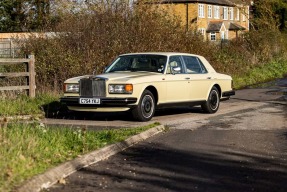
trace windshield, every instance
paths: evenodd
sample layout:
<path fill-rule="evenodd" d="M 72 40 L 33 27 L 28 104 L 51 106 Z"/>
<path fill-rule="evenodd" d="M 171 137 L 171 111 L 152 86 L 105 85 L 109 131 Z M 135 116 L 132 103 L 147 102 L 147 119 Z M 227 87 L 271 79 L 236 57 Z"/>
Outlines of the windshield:
<path fill-rule="evenodd" d="M 139 54 L 141 55 L 127 55 L 118 57 L 106 70 L 105 73 L 123 71 L 133 71 L 131 72 L 138 71 L 143 71 L 154 72 L 163 73 L 167 58 L 166 56 L 158 55 L 145 55 Z"/>

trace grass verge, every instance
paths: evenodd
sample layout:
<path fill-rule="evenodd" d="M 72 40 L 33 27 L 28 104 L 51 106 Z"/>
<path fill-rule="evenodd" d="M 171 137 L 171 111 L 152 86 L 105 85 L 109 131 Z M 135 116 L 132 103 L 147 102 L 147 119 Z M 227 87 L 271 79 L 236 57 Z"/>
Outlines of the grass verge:
<path fill-rule="evenodd" d="M 55 112 L 55 109 L 50 109 L 53 107 L 60 107 L 60 103 L 58 102 L 59 98 L 59 95 L 44 94 L 40 94 L 35 97 L 37 98 L 29 98 L 29 97 L 25 95 L 21 95 L 16 98 L 10 99 L 4 99 L 0 100 L 0 116 L 10 116 L 34 114 L 45 114 L 43 113 L 49 110 L 54 110 Z"/>
<path fill-rule="evenodd" d="M 282 78 L 283 76 L 287 74 L 287 61 L 275 61 L 249 70 L 244 74 L 239 76 L 235 76 L 233 77 L 234 83 L 234 88 L 237 89 L 243 88 L 248 86 L 253 85 L 260 83 L 262 83 L 273 80 L 278 78 Z"/>
<path fill-rule="evenodd" d="M 63 162 L 73 159 L 78 156 L 100 148 L 107 145 L 124 140 L 133 135 L 135 135 L 157 125 L 157 123 L 142 127 L 134 128 L 110 130 L 98 131 L 86 131 L 85 129 L 55 128 L 48 128 L 39 123 L 29 124 L 12 123 L 14 124 L 0 124 L 0 155 L 0 191 L 11 191 L 16 186 L 35 175 L 40 173 Z"/>

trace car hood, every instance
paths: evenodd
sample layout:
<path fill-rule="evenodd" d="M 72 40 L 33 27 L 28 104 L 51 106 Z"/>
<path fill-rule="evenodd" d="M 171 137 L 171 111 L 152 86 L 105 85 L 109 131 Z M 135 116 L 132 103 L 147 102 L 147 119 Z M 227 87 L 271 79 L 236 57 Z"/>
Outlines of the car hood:
<path fill-rule="evenodd" d="M 65 83 L 78 83 L 80 79 L 85 78 L 91 78 L 89 77 L 105 79 L 109 81 L 120 81 L 124 82 L 128 81 L 132 79 L 136 79 L 145 78 L 148 76 L 150 77 L 151 76 L 162 75 L 161 73 L 151 72 L 114 72 L 110 73 L 106 73 L 97 75 L 90 75 L 80 76 L 72 78 L 66 80 Z"/>

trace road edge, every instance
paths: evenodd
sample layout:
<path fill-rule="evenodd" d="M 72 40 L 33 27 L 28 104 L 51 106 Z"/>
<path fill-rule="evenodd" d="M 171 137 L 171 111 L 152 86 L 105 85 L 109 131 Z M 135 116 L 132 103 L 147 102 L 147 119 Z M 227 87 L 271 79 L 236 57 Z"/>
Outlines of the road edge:
<path fill-rule="evenodd" d="M 136 135 L 132 136 L 125 140 L 105 147 L 98 150 L 93 151 L 80 157 L 78 157 L 70 161 L 60 164 L 60 165 L 50 169 L 43 173 L 33 177 L 22 185 L 16 188 L 15 191 L 20 192 L 38 192 L 42 190 L 42 189 L 46 189 L 56 183 L 60 180 L 70 175 L 80 169 L 86 167 L 90 165 L 106 159 L 113 155 L 118 153 L 137 143 L 155 135 L 161 132 L 165 129 L 165 125 L 160 125 L 155 127 Z"/>

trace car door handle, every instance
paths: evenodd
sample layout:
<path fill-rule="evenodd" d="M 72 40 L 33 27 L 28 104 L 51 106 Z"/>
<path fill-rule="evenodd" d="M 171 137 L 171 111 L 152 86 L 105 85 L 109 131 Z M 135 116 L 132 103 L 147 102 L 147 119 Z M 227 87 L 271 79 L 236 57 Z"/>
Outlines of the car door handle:
<path fill-rule="evenodd" d="M 185 80 L 190 80 L 190 78 L 188 77 L 186 77 Z"/>
<path fill-rule="evenodd" d="M 207 79 L 212 79 L 212 77 L 207 77 Z"/>

